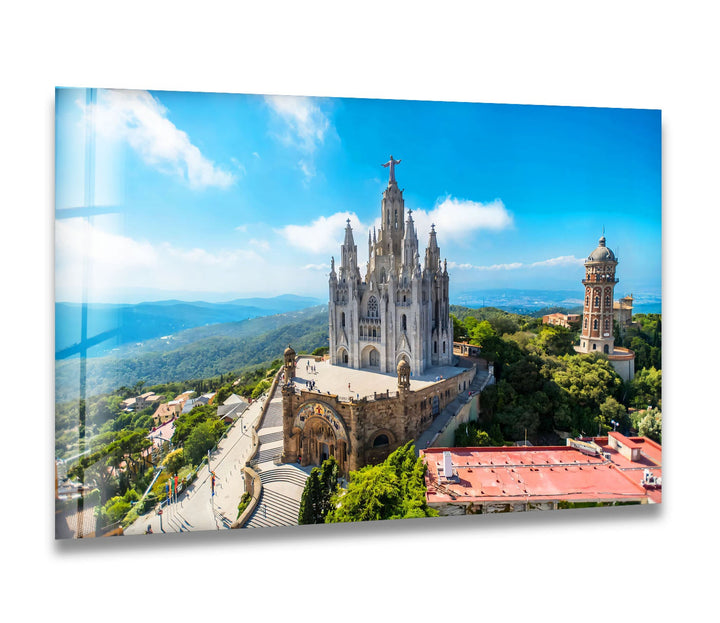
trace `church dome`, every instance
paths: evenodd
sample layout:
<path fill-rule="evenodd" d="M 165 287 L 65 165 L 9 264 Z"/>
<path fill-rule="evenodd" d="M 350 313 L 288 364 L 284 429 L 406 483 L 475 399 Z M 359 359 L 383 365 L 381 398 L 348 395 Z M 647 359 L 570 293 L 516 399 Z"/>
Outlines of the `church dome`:
<path fill-rule="evenodd" d="M 285 349 L 284 354 L 286 356 L 295 356 L 296 352 L 294 351 L 290 345 L 287 345 L 289 346 Z"/>
<path fill-rule="evenodd" d="M 588 261 L 616 261 L 616 258 L 612 250 L 606 246 L 606 240 L 603 234 L 599 241 L 599 245 L 588 257 Z"/>
<path fill-rule="evenodd" d="M 401 359 L 399 363 L 398 362 L 397 371 L 398 375 L 409 375 L 410 371 L 410 366 L 408 362 L 404 359 Z"/>

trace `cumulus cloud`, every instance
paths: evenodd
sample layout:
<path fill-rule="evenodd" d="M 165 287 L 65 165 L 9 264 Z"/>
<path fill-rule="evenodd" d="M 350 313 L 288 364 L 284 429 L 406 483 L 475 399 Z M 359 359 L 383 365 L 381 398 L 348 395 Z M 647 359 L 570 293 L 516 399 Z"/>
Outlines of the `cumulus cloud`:
<path fill-rule="evenodd" d="M 436 204 L 434 208 L 428 211 L 421 209 L 413 210 L 412 216 L 420 239 L 428 233 L 434 223 L 440 242 L 455 242 L 464 240 L 477 231 L 499 231 L 513 227 L 513 217 L 501 200 L 497 199 L 489 203 L 482 203 L 448 196 Z"/>
<path fill-rule="evenodd" d="M 125 141 L 149 165 L 164 173 L 181 177 L 193 189 L 212 187 L 227 188 L 235 182 L 235 176 L 219 167 L 201 153 L 200 149 L 192 143 L 186 132 L 179 129 L 168 119 L 168 110 L 147 91 L 101 90 L 98 95 L 97 103 L 88 108 L 80 101 L 78 105 L 85 108 L 85 114 L 93 116 L 96 130 L 102 137 Z"/>
<path fill-rule="evenodd" d="M 368 227 L 360 222 L 355 213 L 345 212 L 338 212 L 328 217 L 322 216 L 307 225 L 288 225 L 276 231 L 291 245 L 299 249 L 312 253 L 337 255 L 340 247 L 344 240 L 344 234 L 348 218 L 352 227 L 354 240 L 359 250 L 363 248 L 364 237 L 358 237 L 359 232 L 367 232 Z"/>

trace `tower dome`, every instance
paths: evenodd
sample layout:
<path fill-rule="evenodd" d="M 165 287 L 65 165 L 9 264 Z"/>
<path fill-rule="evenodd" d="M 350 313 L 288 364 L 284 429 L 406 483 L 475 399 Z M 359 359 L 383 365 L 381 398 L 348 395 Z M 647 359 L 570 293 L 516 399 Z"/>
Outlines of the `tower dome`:
<path fill-rule="evenodd" d="M 399 376 L 402 375 L 409 375 L 410 373 L 410 366 L 408 362 L 404 359 L 401 359 L 397 367 L 397 373 Z"/>
<path fill-rule="evenodd" d="M 296 353 L 289 344 L 288 346 L 284 352 L 285 357 L 291 356 L 295 357 Z"/>
<path fill-rule="evenodd" d="M 606 240 L 604 234 L 599 240 L 599 244 L 597 248 L 588 256 L 588 261 L 616 261 L 616 258 L 612 250 L 606 246 Z"/>

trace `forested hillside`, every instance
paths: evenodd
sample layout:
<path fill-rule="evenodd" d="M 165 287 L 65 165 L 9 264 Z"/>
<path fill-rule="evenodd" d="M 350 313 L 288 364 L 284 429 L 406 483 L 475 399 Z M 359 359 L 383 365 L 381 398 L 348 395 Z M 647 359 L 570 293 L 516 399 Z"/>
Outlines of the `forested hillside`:
<path fill-rule="evenodd" d="M 292 344 L 296 351 L 310 351 L 327 344 L 328 319 L 326 307 L 320 306 L 308 310 L 234 323 L 228 323 L 184 331 L 168 340 L 155 340 L 142 347 L 150 352 L 123 357 L 101 357 L 87 359 L 87 395 L 106 393 L 124 385 L 131 386 L 142 380 L 147 385 L 188 379 L 210 377 L 270 362 L 281 354 L 288 344 Z M 77 398 L 80 361 L 76 358 L 56 362 L 56 401 L 63 401 Z"/>

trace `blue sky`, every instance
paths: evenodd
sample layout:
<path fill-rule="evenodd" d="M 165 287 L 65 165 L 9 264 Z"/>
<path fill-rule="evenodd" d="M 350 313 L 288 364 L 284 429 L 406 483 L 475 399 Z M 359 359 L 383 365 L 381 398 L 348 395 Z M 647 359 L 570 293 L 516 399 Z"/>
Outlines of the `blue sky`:
<path fill-rule="evenodd" d="M 330 256 L 338 256 L 346 219 L 351 218 L 361 263 L 367 259 L 367 230 L 377 223 L 388 171 L 381 166 L 391 155 L 402 160 L 395 173 L 417 226 L 422 250 L 426 245 L 430 223 L 435 223 L 441 252 L 451 272 L 451 292 L 503 288 L 581 290 L 582 260 L 594 249 L 604 227 L 607 243 L 620 256 L 618 294 L 661 294 L 661 111 L 405 101 L 98 90 L 91 101 L 85 89 L 58 89 L 56 101 L 56 212 L 91 204 L 105 208 L 92 218 L 58 218 L 56 222 L 56 300 L 81 300 L 83 282 L 90 301 L 129 302 L 175 298 L 214 300 L 290 293 L 326 297 Z M 92 167 L 86 166 L 86 135 L 94 136 Z"/>

